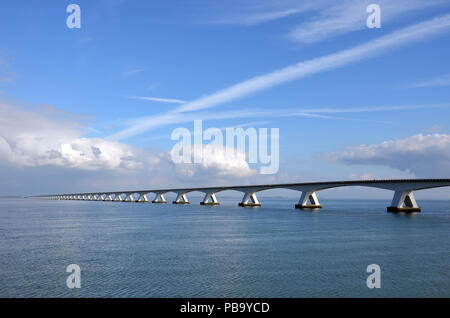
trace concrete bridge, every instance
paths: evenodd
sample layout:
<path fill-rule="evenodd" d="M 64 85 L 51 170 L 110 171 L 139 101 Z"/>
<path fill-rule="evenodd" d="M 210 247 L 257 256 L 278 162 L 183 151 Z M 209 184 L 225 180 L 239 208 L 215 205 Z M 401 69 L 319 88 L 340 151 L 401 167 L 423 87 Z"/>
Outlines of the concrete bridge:
<path fill-rule="evenodd" d="M 219 205 L 216 195 L 217 193 L 228 190 L 235 190 L 243 193 L 243 198 L 239 205 L 245 207 L 256 207 L 261 205 L 256 195 L 259 192 L 271 189 L 289 189 L 301 192 L 300 200 L 295 206 L 295 208 L 302 209 L 317 209 L 322 207 L 317 196 L 317 192 L 322 190 L 340 187 L 351 186 L 362 186 L 390 190 L 394 191 L 391 206 L 387 207 L 387 212 L 420 212 L 421 210 L 415 200 L 413 191 L 433 188 L 450 186 L 450 179 L 398 179 L 388 180 L 381 180 L 341 181 L 296 183 L 240 186 L 164 189 L 102 192 L 95 192 L 33 196 L 30 198 L 42 198 L 58 200 L 78 200 L 101 201 L 142 202 L 149 202 L 148 197 L 149 194 L 155 194 L 155 198 L 150 202 L 159 204 L 167 203 L 164 195 L 171 192 L 176 194 L 177 196 L 173 204 L 189 204 L 187 194 L 191 192 L 200 192 L 205 194 L 204 199 L 199 203 L 202 205 Z"/>

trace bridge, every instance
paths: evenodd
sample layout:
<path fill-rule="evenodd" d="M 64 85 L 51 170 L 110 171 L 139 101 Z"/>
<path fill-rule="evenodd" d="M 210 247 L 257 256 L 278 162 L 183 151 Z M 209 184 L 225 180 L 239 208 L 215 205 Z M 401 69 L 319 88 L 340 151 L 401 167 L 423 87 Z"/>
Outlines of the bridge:
<path fill-rule="evenodd" d="M 388 212 L 420 212 L 421 208 L 417 204 L 413 191 L 434 188 L 450 186 L 450 179 L 387 179 L 385 180 L 335 181 L 279 184 L 235 186 L 209 187 L 144 190 L 97 192 L 32 196 L 29 198 L 41 198 L 59 200 L 117 201 L 124 202 L 149 202 L 148 195 L 152 194 L 156 195 L 151 202 L 157 204 L 162 204 L 167 202 L 164 196 L 167 193 L 175 193 L 178 197 L 171 203 L 176 204 L 190 204 L 186 194 L 193 192 L 200 192 L 205 194 L 204 199 L 199 203 L 202 205 L 219 205 L 216 194 L 223 191 L 231 190 L 238 191 L 243 193 L 243 199 L 238 205 L 244 207 L 256 207 L 261 205 L 256 195 L 259 192 L 271 189 L 288 189 L 301 192 L 299 201 L 294 208 L 303 209 L 318 209 L 322 207 L 318 199 L 317 192 L 322 190 L 341 187 L 352 186 L 359 186 L 383 189 L 394 191 L 393 199 L 391 204 L 387 209 Z"/>

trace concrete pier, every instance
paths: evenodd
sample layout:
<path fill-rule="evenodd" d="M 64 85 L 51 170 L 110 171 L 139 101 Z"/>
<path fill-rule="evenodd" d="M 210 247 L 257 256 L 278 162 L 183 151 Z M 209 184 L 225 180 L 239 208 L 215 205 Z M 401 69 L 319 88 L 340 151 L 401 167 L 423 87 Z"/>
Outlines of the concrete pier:
<path fill-rule="evenodd" d="M 255 192 L 246 192 L 242 200 L 238 205 L 244 207 L 257 207 L 261 206 L 261 204 L 258 200 Z M 250 201 L 252 202 L 249 202 Z"/>
<path fill-rule="evenodd" d="M 167 203 L 166 199 L 165 201 L 164 193 L 166 192 L 159 192 L 161 193 L 157 193 L 154 200 L 153 199 L 152 203 L 159 203 L 164 204 L 162 203 Z"/>
<path fill-rule="evenodd" d="M 201 205 L 218 205 L 220 204 L 217 199 L 214 192 L 206 192 L 203 201 L 200 202 Z"/>
<path fill-rule="evenodd" d="M 147 197 L 147 194 L 142 194 L 141 192 L 140 196 L 136 202 L 138 202 L 145 203 L 149 201 Z"/>
<path fill-rule="evenodd" d="M 303 191 L 298 204 L 295 205 L 295 208 L 300 209 L 318 209 L 322 208 L 322 205 L 320 204 L 316 194 L 315 191 Z M 308 203 L 309 200 L 309 205 Z"/>
<path fill-rule="evenodd" d="M 177 197 L 173 203 L 174 204 L 190 204 L 190 203 L 187 198 L 186 195 L 186 193 L 180 192 L 182 193 L 178 193 Z"/>
<path fill-rule="evenodd" d="M 395 191 L 394 198 L 393 198 L 391 206 L 387 207 L 387 211 L 392 213 L 401 212 L 409 213 L 414 212 L 421 212 L 421 208 L 418 206 L 413 193 L 412 191 Z"/>

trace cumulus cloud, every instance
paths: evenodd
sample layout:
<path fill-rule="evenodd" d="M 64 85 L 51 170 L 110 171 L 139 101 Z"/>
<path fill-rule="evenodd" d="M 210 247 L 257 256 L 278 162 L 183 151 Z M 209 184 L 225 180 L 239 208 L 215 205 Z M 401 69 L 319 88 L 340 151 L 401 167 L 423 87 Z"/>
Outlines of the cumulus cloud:
<path fill-rule="evenodd" d="M 414 174 L 418 177 L 428 178 L 448 178 L 450 174 L 450 135 L 446 134 L 431 134 L 427 135 L 420 134 L 403 139 L 391 141 L 386 141 L 377 145 L 363 145 L 352 147 L 348 147 L 340 151 L 322 154 L 321 158 L 330 162 L 338 162 L 350 165 L 379 165 L 386 166 L 403 171 L 407 171 Z"/>
<path fill-rule="evenodd" d="M 141 164 L 136 158 L 134 150 L 128 145 L 113 141 L 109 141 L 99 138 L 83 138 L 83 130 L 78 122 L 70 119 L 70 115 L 48 106 L 34 109 L 27 108 L 10 101 L 0 100 L 0 159 L 5 160 L 14 165 L 31 167 L 49 165 L 69 167 L 90 170 L 124 168 L 135 168 Z"/>
<path fill-rule="evenodd" d="M 247 177 L 256 175 L 256 170 L 252 170 L 246 160 L 246 154 L 238 150 L 232 150 L 228 149 L 224 146 L 216 144 L 207 144 L 202 147 L 192 147 L 191 153 L 193 158 L 197 156 L 202 159 L 200 163 L 184 163 L 175 165 L 175 169 L 180 176 L 191 178 L 201 178 L 204 176 L 210 177 L 212 175 L 219 178 L 227 176 L 234 177 Z"/>
<path fill-rule="evenodd" d="M 202 162 L 197 164 L 175 164 L 172 160 L 169 150 L 162 150 L 138 148 L 125 143 L 99 138 L 90 138 L 85 136 L 86 131 L 82 116 L 62 111 L 52 106 L 33 107 L 14 101 L 0 99 L 0 172 L 3 176 L 0 180 L 0 192 L 14 193 L 10 191 L 33 191 L 33 187 L 39 191 L 60 192 L 63 188 L 65 192 L 113 190 L 139 188 L 154 189 L 165 187 L 192 186 L 223 185 L 234 183 L 236 177 L 257 177 L 256 170 L 251 169 L 245 159 L 245 154 L 237 152 L 228 156 L 221 155 L 225 152 L 222 145 L 204 145 Z M 244 184 L 247 180 L 240 179 Z"/>

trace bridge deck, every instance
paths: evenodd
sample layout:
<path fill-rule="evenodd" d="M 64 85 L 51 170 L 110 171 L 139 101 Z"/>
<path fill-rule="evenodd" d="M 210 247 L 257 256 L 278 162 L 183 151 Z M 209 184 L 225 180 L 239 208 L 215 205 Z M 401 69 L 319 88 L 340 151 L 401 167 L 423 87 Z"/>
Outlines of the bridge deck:
<path fill-rule="evenodd" d="M 197 191 L 202 192 L 207 192 L 211 191 L 218 192 L 228 190 L 235 190 L 245 192 L 245 190 L 259 189 L 263 190 L 280 188 L 293 189 L 309 188 L 325 189 L 344 186 L 369 186 L 392 190 L 393 188 L 404 185 L 408 188 L 412 186 L 413 190 L 446 186 L 450 186 L 450 179 L 389 179 L 367 180 L 330 181 L 320 182 L 291 183 L 275 184 L 243 185 L 236 186 L 200 187 L 170 188 L 154 189 L 132 190 L 117 191 L 95 192 L 73 193 L 30 196 L 34 197 L 65 196 L 70 195 L 91 195 L 124 193 L 165 193 L 172 192 L 176 193 L 183 192 L 193 192 Z"/>

